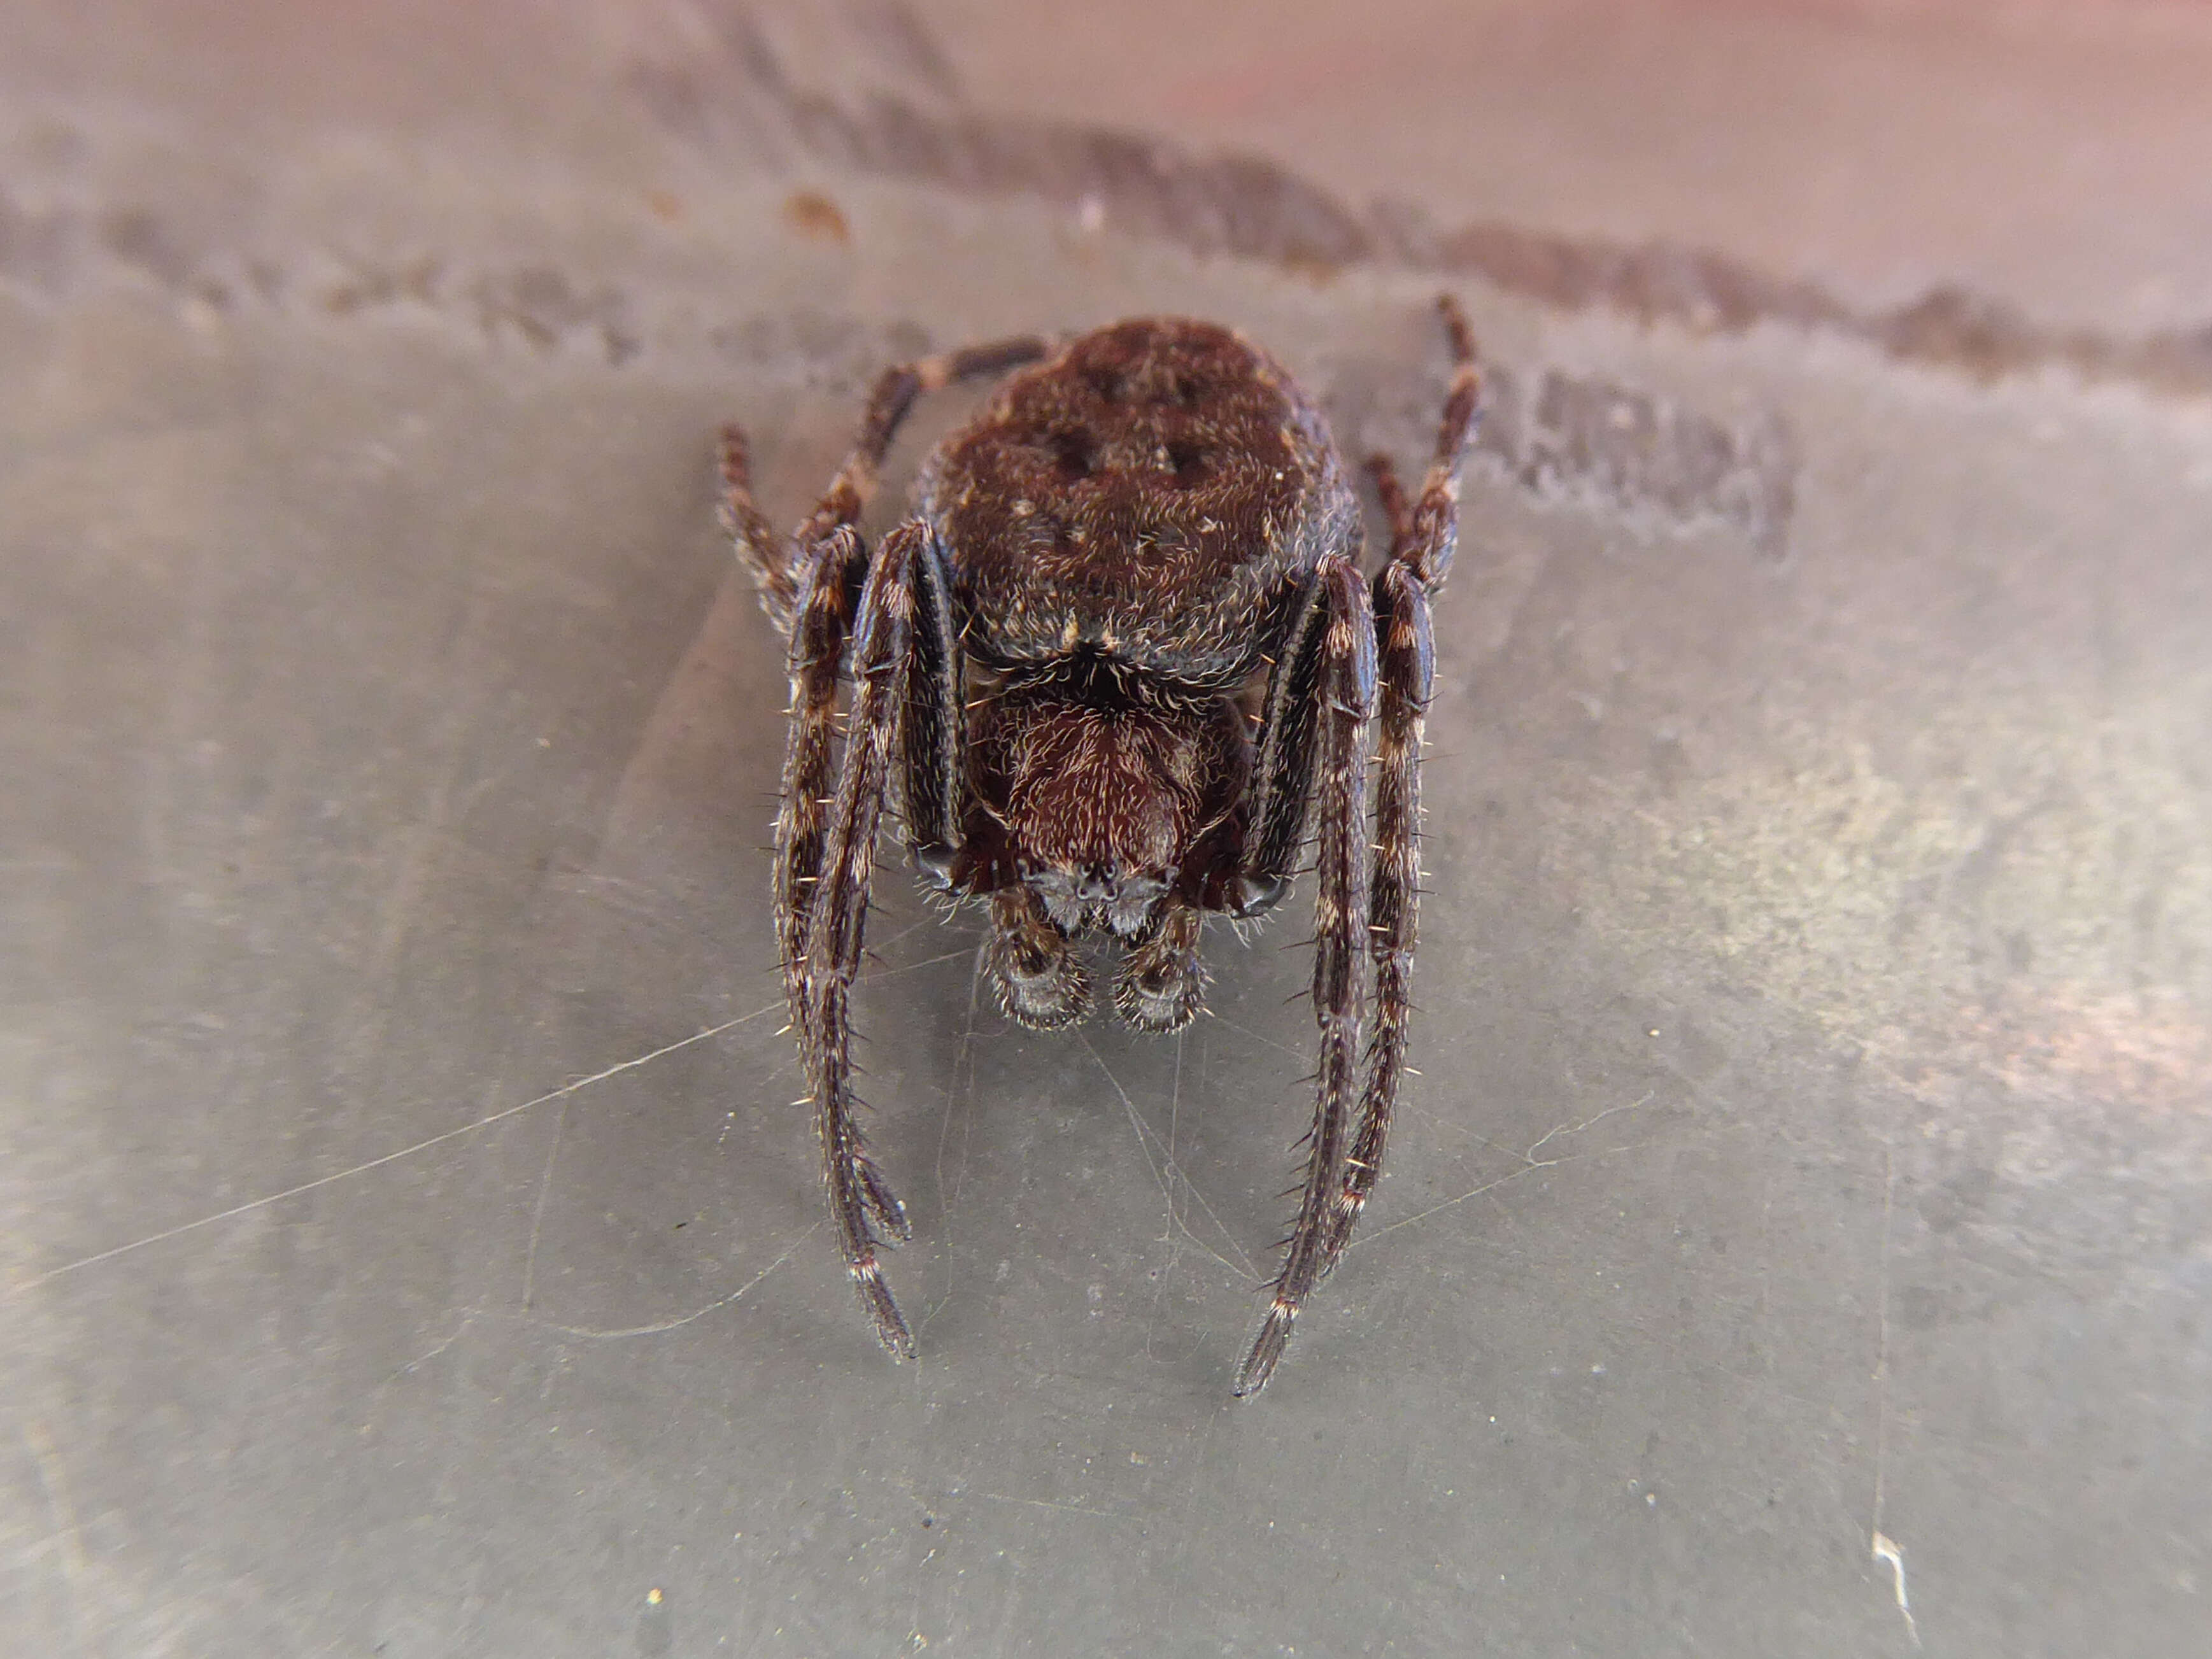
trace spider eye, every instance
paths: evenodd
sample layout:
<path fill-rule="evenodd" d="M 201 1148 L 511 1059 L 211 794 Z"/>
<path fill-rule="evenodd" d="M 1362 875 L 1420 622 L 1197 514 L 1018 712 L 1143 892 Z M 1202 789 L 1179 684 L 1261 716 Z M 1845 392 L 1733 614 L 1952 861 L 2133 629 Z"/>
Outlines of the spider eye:
<path fill-rule="evenodd" d="M 1087 478 L 1093 470 L 1097 448 L 1095 438 L 1088 431 L 1076 429 L 1055 434 L 1048 442 L 1056 471 L 1062 479 L 1073 482 Z"/>

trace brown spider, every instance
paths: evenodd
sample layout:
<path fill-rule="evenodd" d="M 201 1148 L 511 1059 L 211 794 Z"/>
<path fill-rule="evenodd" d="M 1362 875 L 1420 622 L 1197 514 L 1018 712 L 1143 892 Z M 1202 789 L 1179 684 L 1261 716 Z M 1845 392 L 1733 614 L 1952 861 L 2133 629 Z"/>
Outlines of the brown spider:
<path fill-rule="evenodd" d="M 1360 574 L 1364 533 L 1355 491 L 1319 410 L 1273 360 L 1224 327 L 1184 319 L 1130 319 L 1059 344 L 1023 337 L 887 369 L 872 389 L 857 444 L 811 515 L 780 543 L 753 503 L 743 434 L 724 433 L 722 520 L 789 649 L 792 704 L 776 837 L 775 894 L 781 957 L 842 1254 L 884 1347 L 908 1358 L 915 1345 L 879 1273 L 878 1248 L 912 1232 L 854 1122 L 849 995 L 860 960 L 879 818 L 895 779 L 915 866 L 944 893 L 988 899 L 993 923 L 983 960 L 1010 1016 L 1040 1030 L 1082 1019 L 1093 994 L 1073 940 L 1098 931 L 1122 945 L 1112 1001 L 1125 1021 L 1153 1032 L 1180 1030 L 1201 1006 L 1204 916 L 1255 917 L 1280 899 L 1316 814 L 1314 1002 L 1320 1035 L 1317 1097 L 1301 1204 L 1262 1327 L 1235 1383 L 1239 1396 L 1265 1386 L 1309 1294 L 1335 1262 L 1376 1183 L 1406 1054 L 1418 877 L 1419 748 L 1431 678 L 1430 605 L 1454 557 L 1461 469 L 1477 416 L 1480 377 L 1465 317 L 1449 296 L 1439 301 L 1455 365 L 1425 483 L 1410 507 L 1386 458 L 1370 462 L 1393 533 L 1389 557 L 1370 580 Z M 980 416 L 938 447 L 920 473 L 916 509 L 868 552 L 856 526 L 890 441 L 919 393 L 1016 368 Z M 1371 720 L 1379 720 L 1372 874 L 1364 812 Z M 833 757 L 839 680 L 848 658 L 854 683 L 842 763 Z M 1358 1088 L 1365 957 L 1374 964 L 1376 1013 Z"/>

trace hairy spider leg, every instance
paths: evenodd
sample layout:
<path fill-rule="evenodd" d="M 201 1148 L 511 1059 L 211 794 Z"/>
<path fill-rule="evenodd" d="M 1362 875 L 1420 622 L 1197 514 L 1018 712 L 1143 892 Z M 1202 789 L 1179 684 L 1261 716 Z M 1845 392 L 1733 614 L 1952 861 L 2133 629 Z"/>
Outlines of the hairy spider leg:
<path fill-rule="evenodd" d="M 1439 301 L 1455 367 L 1420 498 L 1410 507 L 1388 457 L 1369 461 L 1392 533 L 1391 556 L 1373 581 L 1372 608 L 1376 633 L 1376 755 L 1374 862 L 1364 921 L 1375 975 L 1373 1024 L 1364 1058 L 1367 1075 L 1351 1133 L 1318 1202 L 1315 1182 L 1322 1179 L 1327 1100 L 1317 1115 L 1306 1196 L 1267 1321 L 1239 1375 L 1236 1392 L 1248 1397 L 1264 1387 L 1290 1338 L 1304 1297 L 1334 1267 L 1377 1182 L 1405 1066 L 1419 889 L 1419 748 L 1433 675 L 1430 600 L 1449 573 L 1455 547 L 1461 476 L 1479 410 L 1480 380 L 1472 334 L 1455 301 L 1447 295 Z M 1323 962 L 1316 960 L 1316 999 L 1322 1003 Z M 1317 1236 L 1309 1238 L 1309 1224 L 1318 1213 Z"/>
<path fill-rule="evenodd" d="M 1391 533 L 1390 546 L 1393 552 L 1411 539 L 1411 507 L 1397 473 L 1394 460 L 1386 453 L 1376 453 L 1367 457 L 1366 464 Z"/>
<path fill-rule="evenodd" d="M 849 1267 L 872 1234 L 903 1241 L 911 1232 L 902 1208 L 861 1151 L 848 1099 L 823 1087 L 814 1054 L 823 1049 L 820 998 L 810 992 L 810 961 L 830 832 L 838 681 L 869 566 L 856 525 L 897 429 L 921 392 L 1034 361 L 1048 349 L 1043 340 L 1027 336 L 945 354 L 884 370 L 874 384 L 854 446 L 813 511 L 787 538 L 776 538 L 753 500 L 749 449 L 742 428 L 731 425 L 722 432 L 720 520 L 760 591 L 764 610 L 788 640 L 791 696 L 776 852 L 775 893 L 779 950 L 787 998 L 808 1066 L 823 1129 L 825 1164 Z M 927 785 L 932 769 L 917 764 L 917 750 L 935 757 L 934 775 L 957 781 L 959 694 L 951 647 L 950 599 L 940 560 L 923 557 L 918 634 L 923 641 L 921 704 L 904 721 L 909 802 L 927 807 L 945 799 L 945 785 Z M 896 1352 L 896 1310 L 891 1307 L 884 1340 Z M 957 805 L 945 805 L 934 816 L 947 818 Z M 855 1201 L 866 1209 L 857 1218 L 848 1212 Z"/>
<path fill-rule="evenodd" d="M 741 427 L 728 424 L 721 432 L 720 470 L 723 491 L 719 520 L 760 590 L 763 606 L 781 633 L 790 633 L 801 588 L 816 548 L 838 528 L 856 524 L 874 490 L 882 464 L 903 421 L 921 393 L 1030 363 L 1046 356 L 1050 343 L 1040 336 L 1022 336 L 940 354 L 884 369 L 873 384 L 855 443 L 811 513 L 785 540 L 776 538 L 753 498 L 749 445 Z"/>
<path fill-rule="evenodd" d="M 1242 1398 L 1260 1391 L 1284 1352 L 1301 1308 L 1330 1264 L 1328 1246 L 1342 1199 L 1346 1119 L 1358 1065 L 1363 1008 L 1362 963 L 1368 920 L 1364 811 L 1369 726 L 1375 693 L 1376 641 L 1368 590 L 1352 556 L 1338 552 L 1322 559 L 1314 578 L 1322 597 L 1320 628 L 1310 629 L 1297 650 L 1313 654 L 1318 729 L 1313 744 L 1317 850 L 1313 994 L 1319 1037 L 1316 1105 L 1300 1210 L 1273 1285 L 1271 1307 L 1237 1377 L 1235 1392 Z"/>
<path fill-rule="evenodd" d="M 1281 633 L 1282 652 L 1273 665 L 1262 710 L 1241 868 L 1228 896 L 1232 915 L 1259 915 L 1276 902 L 1290 883 L 1304 840 L 1313 793 L 1317 674 L 1322 659 L 1318 647 L 1328 615 L 1328 590 L 1316 579 L 1296 595 L 1296 610 Z"/>
<path fill-rule="evenodd" d="M 792 1022 L 802 1028 L 807 1015 L 802 991 L 814 896 L 819 886 L 832 802 L 839 681 L 848 635 L 867 573 L 866 560 L 857 530 L 842 526 L 815 546 L 804 574 L 801 603 L 790 622 L 788 662 L 791 693 L 776 835 L 774 896 L 781 965 Z"/>
<path fill-rule="evenodd" d="M 1081 1021 L 1090 1014 L 1093 999 L 1089 975 L 1063 931 L 1051 918 L 1040 895 L 1025 883 L 1016 882 L 989 895 L 992 927 L 984 948 L 986 966 L 1008 1016 L 1030 1030 L 1054 1030 Z"/>
<path fill-rule="evenodd" d="M 1433 454 L 1419 496 L 1410 507 L 1389 456 L 1377 454 L 1367 460 L 1392 531 L 1391 563 L 1409 563 L 1433 600 L 1449 576 L 1456 546 L 1457 520 L 1464 462 L 1479 421 L 1482 381 L 1478 351 L 1470 327 L 1456 300 L 1449 295 L 1439 297 L 1438 307 L 1451 351 L 1453 373 L 1439 422 Z"/>
<path fill-rule="evenodd" d="M 1155 1034 L 1178 1032 L 1192 1022 L 1202 1003 L 1206 976 L 1200 954 L 1204 913 L 1182 897 L 1171 894 L 1164 899 L 1149 927 L 1125 953 L 1116 974 L 1113 1000 L 1117 1012 L 1131 1027 Z"/>
<path fill-rule="evenodd" d="M 1409 517 L 1386 459 L 1375 470 L 1393 526 L 1392 555 L 1373 581 L 1373 600 L 1379 637 L 1375 860 L 1370 888 L 1370 951 L 1375 973 L 1374 1014 L 1367 1054 L 1368 1075 L 1346 1165 L 1344 1193 L 1328 1249 L 1328 1266 L 1344 1249 L 1379 1177 L 1407 1056 L 1419 880 L 1419 751 L 1434 674 L 1430 603 L 1448 576 L 1455 550 L 1461 477 L 1480 410 L 1480 375 L 1473 336 L 1455 301 L 1447 295 L 1439 302 L 1454 358 L 1454 373 L 1420 499 Z"/>
<path fill-rule="evenodd" d="M 896 1358 L 913 1357 L 914 1340 L 882 1278 L 878 1247 L 910 1236 L 905 1213 L 867 1155 L 856 1119 L 851 1061 L 850 993 L 860 961 L 877 836 L 905 702 L 916 608 L 917 567 L 931 536 L 924 522 L 908 520 L 886 536 L 870 563 L 853 634 L 853 694 L 848 730 L 821 873 L 812 892 L 799 990 L 801 1043 L 823 1157 L 825 1184 L 842 1255 L 883 1346 Z"/>
<path fill-rule="evenodd" d="M 804 561 L 795 548 L 781 540 L 758 507 L 753 494 L 750 446 L 743 428 L 732 422 L 720 429 L 718 461 L 721 491 L 717 520 L 758 588 L 763 606 L 780 632 L 788 635 L 799 597 Z"/>
<path fill-rule="evenodd" d="M 942 549 L 933 533 L 916 550 L 911 664 L 900 733 L 900 791 L 907 841 L 921 878 L 943 891 L 949 889 L 966 805 L 966 745 L 963 661 L 953 602 L 951 579 Z"/>
<path fill-rule="evenodd" d="M 1334 1267 L 1377 1182 L 1405 1064 L 1412 1008 L 1411 988 L 1419 875 L 1419 754 L 1423 719 L 1432 678 L 1430 611 L 1419 579 L 1408 565 L 1393 562 L 1377 576 L 1379 632 L 1374 861 L 1370 881 L 1367 945 L 1373 969 L 1373 1014 L 1365 1059 L 1367 1073 L 1325 1249 L 1322 1273 Z"/>

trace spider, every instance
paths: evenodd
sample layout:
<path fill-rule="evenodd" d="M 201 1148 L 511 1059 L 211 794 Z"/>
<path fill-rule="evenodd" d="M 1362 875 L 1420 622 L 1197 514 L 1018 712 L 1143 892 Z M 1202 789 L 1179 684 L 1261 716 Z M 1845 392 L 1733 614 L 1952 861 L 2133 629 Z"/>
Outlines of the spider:
<path fill-rule="evenodd" d="M 989 908 L 982 964 L 1011 1018 L 1040 1030 L 1083 1019 L 1095 993 L 1077 941 L 1098 933 L 1121 950 L 1110 999 L 1123 1020 L 1152 1032 L 1179 1030 L 1202 1006 L 1201 931 L 1209 914 L 1242 925 L 1282 899 L 1310 830 L 1316 848 L 1313 986 L 1320 1054 L 1301 1202 L 1261 1327 L 1234 1383 L 1240 1397 L 1266 1385 L 1310 1294 L 1338 1260 L 1376 1182 L 1406 1056 L 1418 880 L 1419 750 L 1431 679 L 1430 605 L 1454 558 L 1461 471 L 1477 418 L 1480 375 L 1465 316 L 1449 295 L 1438 301 L 1455 366 L 1425 484 L 1410 503 L 1386 457 L 1368 462 L 1392 532 L 1388 559 L 1367 578 L 1358 499 L 1321 412 L 1277 362 L 1226 327 L 1176 317 L 1128 319 L 1063 342 L 1018 337 L 887 368 L 875 383 L 855 445 L 813 512 L 787 540 L 774 536 L 754 502 L 743 432 L 723 432 L 721 519 L 788 649 L 791 706 L 775 850 L 775 915 L 785 989 L 812 1108 L 837 1245 L 883 1346 L 899 1359 L 916 1352 L 878 1260 L 912 1230 L 856 1125 L 850 1006 L 885 799 L 895 793 L 914 866 L 931 887 Z M 890 445 L 920 394 L 975 378 L 1008 375 L 979 416 L 940 443 L 920 471 L 913 512 L 869 550 L 857 526 Z M 1371 965 L 1375 1012 L 1361 1055 L 1367 970 Z M 853 684 L 838 756 L 840 678 Z M 1374 832 L 1366 825 L 1372 731 Z"/>

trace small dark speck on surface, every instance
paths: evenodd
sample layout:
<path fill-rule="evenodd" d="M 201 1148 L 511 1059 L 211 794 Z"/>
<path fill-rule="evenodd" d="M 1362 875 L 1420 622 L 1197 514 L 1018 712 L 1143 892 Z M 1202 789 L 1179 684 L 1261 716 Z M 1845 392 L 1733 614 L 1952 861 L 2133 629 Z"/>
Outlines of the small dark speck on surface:
<path fill-rule="evenodd" d="M 782 212 L 785 222 L 805 239 L 842 246 L 850 241 L 851 233 L 846 217 L 836 202 L 827 195 L 815 191 L 793 191 L 784 202 Z"/>

